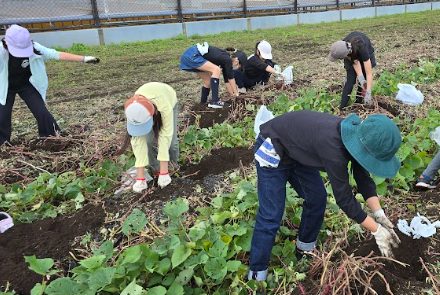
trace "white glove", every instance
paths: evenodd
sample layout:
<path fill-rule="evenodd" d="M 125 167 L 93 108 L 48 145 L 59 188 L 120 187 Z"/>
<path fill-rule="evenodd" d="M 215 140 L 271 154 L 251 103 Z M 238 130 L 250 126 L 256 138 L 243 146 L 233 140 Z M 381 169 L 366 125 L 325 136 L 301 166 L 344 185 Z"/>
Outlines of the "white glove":
<path fill-rule="evenodd" d="M 84 58 L 83 62 L 86 63 L 92 63 L 94 64 L 99 63 L 100 59 L 92 56 L 84 56 Z"/>
<path fill-rule="evenodd" d="M 366 88 L 367 84 L 367 82 L 364 76 L 363 75 L 362 73 L 361 75 L 357 77 L 359 83 L 362 88 Z"/>
<path fill-rule="evenodd" d="M 148 188 L 148 185 L 145 179 L 137 179 L 134 185 L 133 186 L 133 191 L 137 193 L 140 193 L 144 190 Z"/>
<path fill-rule="evenodd" d="M 381 224 L 383 226 L 388 229 L 388 231 L 392 234 L 393 238 L 393 239 L 399 243 L 401 242 L 399 238 L 393 229 L 394 227 L 394 225 L 388 218 L 385 214 L 383 209 L 380 209 L 373 212 L 373 217 L 377 223 Z"/>
<path fill-rule="evenodd" d="M 372 99 L 371 90 L 367 90 L 364 97 L 364 103 L 368 105 L 372 104 Z"/>
<path fill-rule="evenodd" d="M 158 180 L 158 185 L 162 188 L 163 188 L 170 184 L 171 182 L 171 178 L 169 174 L 168 173 L 163 175 L 161 174 L 159 175 Z"/>
<path fill-rule="evenodd" d="M 383 209 L 379 209 L 379 210 L 374 211 L 372 215 L 376 222 L 388 228 L 394 228 L 394 227 L 393 223 L 389 220 L 385 214 Z"/>
<path fill-rule="evenodd" d="M 380 224 L 379 224 L 376 232 L 372 232 L 373 236 L 374 236 L 379 249 L 382 255 L 386 257 L 393 257 L 392 249 L 391 247 L 397 248 L 399 243 L 400 243 L 400 240 L 395 240 L 395 237 L 397 237 L 397 235 L 395 236 L 389 230 Z"/>

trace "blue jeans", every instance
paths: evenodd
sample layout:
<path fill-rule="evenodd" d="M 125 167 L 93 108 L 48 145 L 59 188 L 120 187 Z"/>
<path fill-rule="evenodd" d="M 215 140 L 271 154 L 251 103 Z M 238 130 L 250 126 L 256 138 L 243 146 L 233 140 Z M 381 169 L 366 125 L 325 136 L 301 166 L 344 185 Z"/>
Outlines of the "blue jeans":
<path fill-rule="evenodd" d="M 288 181 L 302 199 L 304 199 L 302 216 L 297 239 L 297 248 L 304 251 L 310 251 L 314 249 L 316 242 L 323 220 L 326 206 L 327 194 L 326 190 L 318 169 L 306 166 L 294 161 L 287 164 L 282 161 L 277 168 L 260 167 L 259 163 L 256 161 L 258 188 L 259 208 L 257 213 L 255 226 L 251 245 L 250 262 L 250 271 L 262 271 L 268 268 L 271 253 L 277 232 L 280 226 L 285 207 L 286 191 L 286 185 Z M 258 149 L 265 139 L 258 137 L 256 142 L 255 149 Z"/>
<path fill-rule="evenodd" d="M 434 179 L 440 168 L 440 151 L 439 151 L 432 160 L 422 174 L 424 178 L 428 181 L 432 181 Z"/>

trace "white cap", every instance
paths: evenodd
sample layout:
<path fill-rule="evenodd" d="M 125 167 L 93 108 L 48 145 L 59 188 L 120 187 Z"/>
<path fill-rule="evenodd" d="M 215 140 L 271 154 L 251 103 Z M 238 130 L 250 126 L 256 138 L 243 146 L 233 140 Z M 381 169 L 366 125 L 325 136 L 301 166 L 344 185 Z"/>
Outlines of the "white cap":
<path fill-rule="evenodd" d="M 154 112 L 154 106 L 146 98 L 138 96 L 134 96 L 125 103 L 125 113 L 127 120 L 127 129 L 128 133 L 132 136 L 142 136 L 147 134 L 151 131 L 153 124 L 153 120 L 152 116 Z"/>
<path fill-rule="evenodd" d="M 273 58 L 272 53 L 272 48 L 268 41 L 263 40 L 258 44 L 257 48 L 259 51 L 262 58 L 271 60 Z"/>

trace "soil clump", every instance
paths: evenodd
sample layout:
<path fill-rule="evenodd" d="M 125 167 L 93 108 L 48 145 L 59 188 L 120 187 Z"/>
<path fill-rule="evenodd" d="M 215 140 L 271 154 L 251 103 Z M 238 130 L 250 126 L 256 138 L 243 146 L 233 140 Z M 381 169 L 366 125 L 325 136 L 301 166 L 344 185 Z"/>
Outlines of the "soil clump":
<path fill-rule="evenodd" d="M 232 169 L 239 167 L 241 165 L 245 166 L 251 163 L 253 159 L 253 151 L 248 148 L 220 148 L 222 149 L 213 150 L 209 156 L 204 157 L 199 164 L 195 165 L 187 166 L 182 168 L 183 175 L 188 178 L 196 180 L 202 180 L 205 176 L 219 174 Z"/>
<path fill-rule="evenodd" d="M 52 258 L 55 260 L 60 260 L 66 257 L 71 250 L 71 246 L 75 238 L 83 235 L 92 230 L 100 227 L 104 221 L 104 212 L 102 208 L 89 204 L 79 211 L 75 212 L 73 216 L 59 216 L 53 219 L 47 219 L 41 220 L 28 224 L 20 224 L 16 225 L 4 233 L 0 235 L 0 286 L 6 287 L 8 280 L 15 290 L 21 294 L 29 294 L 33 286 L 42 280 L 41 276 L 28 269 L 23 256 L 35 255 L 38 258 Z"/>

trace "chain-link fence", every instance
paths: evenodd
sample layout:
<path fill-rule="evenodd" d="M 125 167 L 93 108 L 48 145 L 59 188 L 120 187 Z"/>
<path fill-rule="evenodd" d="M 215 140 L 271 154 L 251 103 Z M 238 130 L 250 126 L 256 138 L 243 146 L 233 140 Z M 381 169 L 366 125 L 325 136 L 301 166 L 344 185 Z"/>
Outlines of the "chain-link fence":
<path fill-rule="evenodd" d="M 298 13 L 310 11 L 374 6 L 392 4 L 403 4 L 415 2 L 428 2 L 430 1 L 416 0 L 0 0 L 0 25 L 4 26 L 15 23 L 25 25 L 35 30 L 44 30 L 70 27 L 96 27 L 109 25 L 146 22 L 159 22 L 182 21 L 202 19 L 232 17 L 239 17 L 255 15 L 265 15 L 289 13 Z"/>

